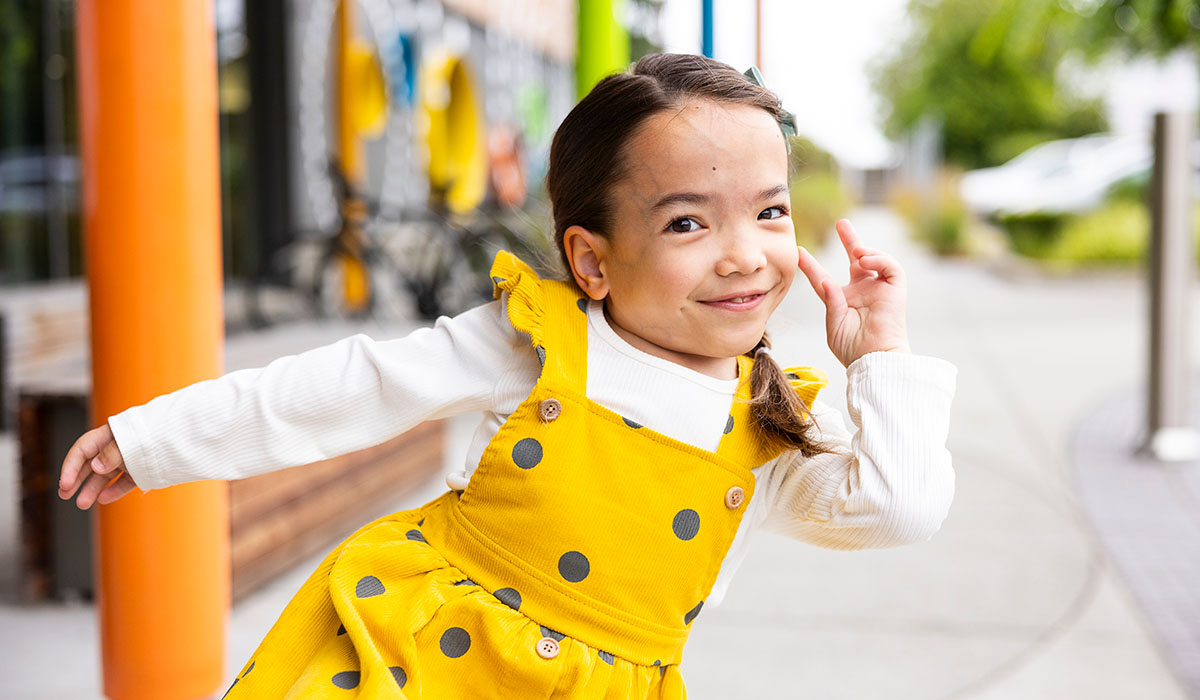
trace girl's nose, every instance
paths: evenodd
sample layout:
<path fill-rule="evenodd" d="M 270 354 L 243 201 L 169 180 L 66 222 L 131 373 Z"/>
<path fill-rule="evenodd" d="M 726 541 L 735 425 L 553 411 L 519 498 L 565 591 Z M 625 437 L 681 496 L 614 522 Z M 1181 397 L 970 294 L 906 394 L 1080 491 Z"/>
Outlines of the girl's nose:
<path fill-rule="evenodd" d="M 757 232 L 750 228 L 744 228 L 734 231 L 726 237 L 717 266 L 717 273 L 723 276 L 738 274 L 750 274 L 764 267 L 766 263 L 766 255 Z"/>

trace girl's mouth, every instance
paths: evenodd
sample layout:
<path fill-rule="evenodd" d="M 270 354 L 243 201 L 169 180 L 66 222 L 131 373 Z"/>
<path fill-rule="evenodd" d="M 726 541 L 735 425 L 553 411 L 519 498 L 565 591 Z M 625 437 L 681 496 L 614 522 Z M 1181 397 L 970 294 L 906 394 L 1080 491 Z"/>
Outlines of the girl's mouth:
<path fill-rule="evenodd" d="M 736 295 L 720 299 L 716 299 L 702 302 L 706 305 L 732 311 L 747 311 L 756 308 L 767 295 L 761 292 L 751 292 L 749 293 L 740 293 Z"/>

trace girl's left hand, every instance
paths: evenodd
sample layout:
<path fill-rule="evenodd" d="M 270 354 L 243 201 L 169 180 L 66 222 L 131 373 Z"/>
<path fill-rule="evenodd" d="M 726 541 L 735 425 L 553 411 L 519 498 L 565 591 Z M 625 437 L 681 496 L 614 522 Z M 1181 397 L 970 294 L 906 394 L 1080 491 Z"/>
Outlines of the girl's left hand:
<path fill-rule="evenodd" d="M 799 266 L 826 307 L 826 325 L 828 345 L 840 362 L 846 367 L 865 354 L 877 351 L 892 351 L 909 352 L 905 318 L 906 296 L 906 283 L 903 270 L 893 258 L 877 250 L 861 246 L 856 233 L 847 219 L 837 221 L 836 229 L 850 261 L 850 280 L 846 286 L 839 286 L 807 250 L 799 247 Z"/>

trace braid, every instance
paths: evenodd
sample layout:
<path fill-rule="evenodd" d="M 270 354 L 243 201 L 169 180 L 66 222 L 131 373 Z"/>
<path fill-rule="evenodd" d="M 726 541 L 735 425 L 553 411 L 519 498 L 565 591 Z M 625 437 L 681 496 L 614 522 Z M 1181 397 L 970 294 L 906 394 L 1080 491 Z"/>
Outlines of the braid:
<path fill-rule="evenodd" d="M 768 336 L 764 333 L 763 338 L 747 355 L 755 359 L 751 375 L 751 406 L 756 422 L 767 435 L 782 442 L 787 446 L 798 450 L 806 457 L 829 452 L 828 448 L 816 441 L 809 433 L 814 424 L 810 412 L 769 353 L 770 343 Z"/>

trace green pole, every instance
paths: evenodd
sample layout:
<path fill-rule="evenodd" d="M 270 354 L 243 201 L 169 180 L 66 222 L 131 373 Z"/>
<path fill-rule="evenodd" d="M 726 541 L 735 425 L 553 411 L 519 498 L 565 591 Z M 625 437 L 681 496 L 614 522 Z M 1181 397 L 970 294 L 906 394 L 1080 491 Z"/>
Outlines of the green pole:
<path fill-rule="evenodd" d="M 608 75 L 626 70 L 630 61 L 630 45 L 628 33 L 620 19 L 624 14 L 625 0 L 578 0 L 578 23 L 576 69 L 577 98 L 583 98 L 595 84 Z"/>

